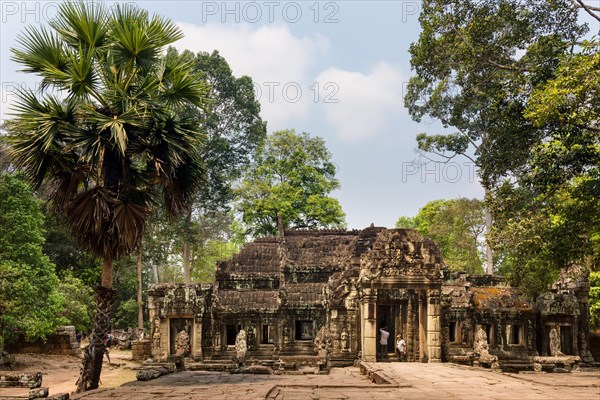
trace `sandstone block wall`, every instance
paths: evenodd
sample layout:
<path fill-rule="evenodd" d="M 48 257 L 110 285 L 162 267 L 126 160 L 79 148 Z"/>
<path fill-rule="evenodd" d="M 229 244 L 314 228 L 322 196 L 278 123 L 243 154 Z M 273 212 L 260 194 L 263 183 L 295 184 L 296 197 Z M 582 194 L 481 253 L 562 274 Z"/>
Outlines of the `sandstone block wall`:
<path fill-rule="evenodd" d="M 75 334 L 76 334 L 74 326 L 65 326 L 58 328 L 56 333 L 47 337 L 46 341 L 39 340 L 32 342 L 26 342 L 23 338 L 13 343 L 9 344 L 6 348 L 9 353 L 25 353 L 48 354 L 59 354 L 80 356 L 80 345 L 76 340 Z"/>

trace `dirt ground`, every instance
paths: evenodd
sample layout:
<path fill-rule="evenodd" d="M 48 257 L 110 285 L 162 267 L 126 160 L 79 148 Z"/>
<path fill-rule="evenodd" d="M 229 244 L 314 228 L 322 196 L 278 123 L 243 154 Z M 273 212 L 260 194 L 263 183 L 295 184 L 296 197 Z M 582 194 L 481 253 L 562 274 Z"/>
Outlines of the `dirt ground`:
<path fill-rule="evenodd" d="M 29 373 L 36 372 L 42 372 L 42 386 L 49 387 L 49 395 L 61 393 L 71 393 L 75 391 L 81 364 L 81 358 L 72 356 L 35 354 L 15 354 L 16 364 L 10 372 L 15 373 L 25 372 Z M 131 351 L 113 348 L 110 352 L 111 363 L 104 357 L 100 388 L 112 388 L 136 380 L 136 372 L 133 368 L 140 366 L 140 363 L 131 360 Z M 0 396 L 23 395 L 29 389 L 6 389 L 0 388 Z"/>

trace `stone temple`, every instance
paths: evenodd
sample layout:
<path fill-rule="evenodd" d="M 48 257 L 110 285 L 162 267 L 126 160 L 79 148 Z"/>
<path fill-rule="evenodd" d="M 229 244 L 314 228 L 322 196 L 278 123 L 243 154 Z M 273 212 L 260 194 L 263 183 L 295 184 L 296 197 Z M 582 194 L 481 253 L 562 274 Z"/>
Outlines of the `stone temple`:
<path fill-rule="evenodd" d="M 500 277 L 450 274 L 436 243 L 413 230 L 372 227 L 361 230 L 304 230 L 287 232 L 281 237 L 260 238 L 247 245 L 232 260 L 217 264 L 215 283 L 209 284 L 163 284 L 153 286 L 149 292 L 149 313 L 152 329 L 150 336 L 152 359 L 165 360 L 182 351 L 177 339 L 184 330 L 190 342 L 185 356 L 200 362 L 235 359 L 236 341 L 241 331 L 245 337 L 244 349 L 246 362 L 269 365 L 278 360 L 280 369 L 306 364 L 333 366 L 352 365 L 356 360 L 377 361 L 383 356 L 379 352 L 379 329 L 386 325 L 390 333 L 388 348 L 390 359 L 394 361 L 395 337 L 400 334 L 406 341 L 408 362 L 436 362 L 449 361 L 502 368 L 571 369 L 582 363 L 594 362 L 589 349 L 588 283 L 584 277 L 566 275 L 551 291 L 532 302 L 522 297 Z"/>

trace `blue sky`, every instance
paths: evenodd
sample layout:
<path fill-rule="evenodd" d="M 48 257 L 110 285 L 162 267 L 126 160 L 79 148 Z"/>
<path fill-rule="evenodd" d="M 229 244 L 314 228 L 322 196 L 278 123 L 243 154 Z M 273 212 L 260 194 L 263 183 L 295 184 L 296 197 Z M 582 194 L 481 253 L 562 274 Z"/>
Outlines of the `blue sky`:
<path fill-rule="evenodd" d="M 179 24 L 186 37 L 174 45 L 180 49 L 189 49 L 195 52 L 218 50 L 229 62 L 235 75 L 248 75 L 252 77 L 261 102 L 263 119 L 268 120 L 268 131 L 292 128 L 325 138 L 337 166 L 341 189 L 335 193 L 346 213 L 349 228 L 362 228 L 372 224 L 391 227 L 400 215 L 413 215 L 427 202 L 438 198 L 473 197 L 481 198 L 483 194 L 473 167 L 466 159 L 457 159 L 456 163 L 446 166 L 431 164 L 421 166 L 417 152 L 415 137 L 419 132 L 440 133 L 440 126 L 434 121 L 412 122 L 403 104 L 403 92 L 411 75 L 408 48 L 418 37 L 420 29 L 418 21 L 420 1 L 260 1 L 254 2 L 224 1 L 131 1 L 141 7 L 170 18 Z M 33 86 L 32 78 L 16 72 L 17 67 L 9 58 L 9 48 L 15 46 L 16 35 L 25 25 L 43 23 L 55 15 L 57 2 L 2 1 L 0 76 L 2 83 L 1 117 L 5 119 L 16 85 Z M 582 16 L 582 20 L 590 22 L 590 17 Z"/>

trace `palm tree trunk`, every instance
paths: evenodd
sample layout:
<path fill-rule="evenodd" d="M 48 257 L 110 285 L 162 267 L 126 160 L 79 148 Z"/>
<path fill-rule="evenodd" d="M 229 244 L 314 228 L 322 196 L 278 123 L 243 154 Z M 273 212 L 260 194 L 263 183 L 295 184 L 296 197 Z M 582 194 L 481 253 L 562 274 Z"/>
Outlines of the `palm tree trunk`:
<path fill-rule="evenodd" d="M 105 339 L 111 328 L 112 309 L 118 293 L 112 289 L 112 259 L 104 258 L 103 265 L 101 284 L 95 291 L 96 312 L 94 316 L 92 333 L 90 337 L 90 343 L 85 349 L 80 376 L 76 384 L 77 388 L 76 392 L 81 392 L 98 388 L 99 384 L 103 358 L 105 351 Z"/>
<path fill-rule="evenodd" d="M 138 251 L 137 260 L 137 275 L 138 283 L 137 294 L 138 316 L 138 340 L 144 328 L 143 311 L 142 286 L 142 248 L 140 243 L 140 247 Z"/>

